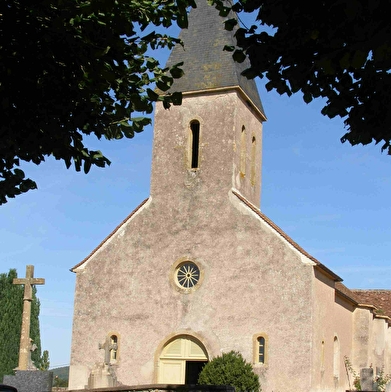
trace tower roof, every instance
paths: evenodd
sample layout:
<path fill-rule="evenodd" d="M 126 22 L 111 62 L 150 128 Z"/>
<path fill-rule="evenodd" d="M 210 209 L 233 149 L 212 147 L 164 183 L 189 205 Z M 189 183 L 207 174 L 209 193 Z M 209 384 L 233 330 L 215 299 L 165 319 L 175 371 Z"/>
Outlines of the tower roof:
<path fill-rule="evenodd" d="M 241 75 L 242 71 L 249 67 L 247 59 L 242 63 L 235 62 L 232 57 L 232 53 L 223 50 L 225 45 L 236 45 L 236 40 L 234 36 L 234 32 L 225 30 L 224 25 L 225 18 L 220 17 L 217 10 L 213 7 L 208 5 L 206 0 L 196 0 L 197 7 L 190 11 L 188 28 L 181 31 L 179 37 L 184 42 L 184 47 L 177 45 L 173 48 L 166 66 L 170 66 L 184 61 L 182 68 L 186 74 L 179 79 L 175 79 L 172 90 L 186 92 L 239 86 L 264 116 L 264 111 L 255 82 Z"/>

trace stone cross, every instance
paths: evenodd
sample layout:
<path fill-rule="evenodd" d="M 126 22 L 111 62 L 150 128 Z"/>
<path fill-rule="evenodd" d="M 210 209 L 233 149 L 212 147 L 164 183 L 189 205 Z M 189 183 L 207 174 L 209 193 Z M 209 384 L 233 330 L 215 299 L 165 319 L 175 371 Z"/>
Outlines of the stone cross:
<path fill-rule="evenodd" d="M 105 351 L 104 360 L 104 364 L 105 364 L 109 365 L 111 361 L 111 351 L 113 350 L 117 350 L 118 345 L 114 342 L 111 342 L 111 340 L 108 336 L 105 341 L 105 343 L 101 344 L 99 342 L 99 349 L 103 349 Z"/>
<path fill-rule="evenodd" d="M 34 278 L 34 265 L 26 265 L 26 278 L 17 278 L 13 279 L 13 284 L 20 284 L 24 285 L 23 310 L 21 333 L 19 353 L 19 362 L 18 366 L 15 370 L 29 370 L 29 362 L 31 346 L 30 335 L 31 301 L 32 303 L 32 285 L 43 285 L 46 281 L 42 278 Z"/>

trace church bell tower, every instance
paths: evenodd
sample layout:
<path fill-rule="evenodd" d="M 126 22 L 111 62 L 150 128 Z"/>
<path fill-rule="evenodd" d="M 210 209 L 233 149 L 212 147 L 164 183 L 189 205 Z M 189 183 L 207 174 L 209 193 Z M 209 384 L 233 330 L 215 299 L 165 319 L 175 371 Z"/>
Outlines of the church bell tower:
<path fill-rule="evenodd" d="M 234 63 L 231 53 L 223 50 L 225 45 L 234 45 L 236 41 L 233 33 L 224 29 L 224 18 L 220 17 L 216 9 L 208 5 L 206 0 L 197 0 L 197 7 L 190 12 L 188 29 L 183 29 L 179 35 L 185 46 L 177 45 L 171 53 L 167 66 L 183 62 L 184 76 L 174 81 L 171 92 L 178 91 L 183 93 L 182 105 L 165 110 L 161 104 L 157 103 L 155 115 L 151 191 L 152 199 L 166 208 L 192 211 L 200 206 L 216 208 L 221 201 L 225 200 L 229 191 L 234 189 L 259 209 L 260 204 L 261 178 L 262 124 L 266 119 L 261 101 L 254 80 L 248 80 L 240 74 L 247 67 L 248 63 Z"/>

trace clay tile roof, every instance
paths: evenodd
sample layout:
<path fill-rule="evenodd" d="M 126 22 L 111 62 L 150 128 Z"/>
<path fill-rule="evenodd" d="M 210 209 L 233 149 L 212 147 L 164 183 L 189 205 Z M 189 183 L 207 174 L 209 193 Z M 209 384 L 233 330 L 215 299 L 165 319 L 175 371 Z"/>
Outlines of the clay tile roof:
<path fill-rule="evenodd" d="M 172 51 L 167 62 L 168 67 L 184 61 L 182 68 L 186 74 L 180 78 L 175 80 L 171 91 L 191 92 L 234 87 L 240 87 L 258 110 L 265 116 L 260 97 L 254 80 L 249 80 L 240 73 L 250 66 L 247 59 L 242 63 L 235 62 L 232 57 L 232 52 L 224 51 L 224 46 L 236 46 L 236 40 L 233 31 L 224 30 L 224 20 L 235 17 L 229 14 L 228 18 L 222 18 L 214 7 L 208 5 L 206 0 L 196 0 L 197 8 L 193 8 L 189 14 L 189 27 L 181 31 L 179 37 L 183 42 L 184 46 L 176 45 Z"/>
<path fill-rule="evenodd" d="M 374 305 L 377 309 L 375 312 L 376 314 L 391 317 L 391 290 L 380 289 L 366 290 L 356 289 L 351 290 L 357 296 L 359 304 Z"/>
<path fill-rule="evenodd" d="M 335 289 L 336 291 L 349 299 L 356 305 L 360 303 L 360 301 L 358 297 L 352 290 L 348 289 L 345 285 L 340 282 L 336 282 L 335 285 Z"/>

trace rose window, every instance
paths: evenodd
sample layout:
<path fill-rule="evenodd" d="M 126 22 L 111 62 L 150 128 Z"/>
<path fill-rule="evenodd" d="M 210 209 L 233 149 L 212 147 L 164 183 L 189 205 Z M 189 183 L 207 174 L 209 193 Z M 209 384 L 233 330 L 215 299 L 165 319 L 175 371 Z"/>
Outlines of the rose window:
<path fill-rule="evenodd" d="M 186 289 L 189 289 L 195 286 L 198 282 L 200 278 L 200 271 L 197 265 L 192 262 L 186 262 L 178 266 L 176 273 L 176 279 L 179 286 Z"/>

